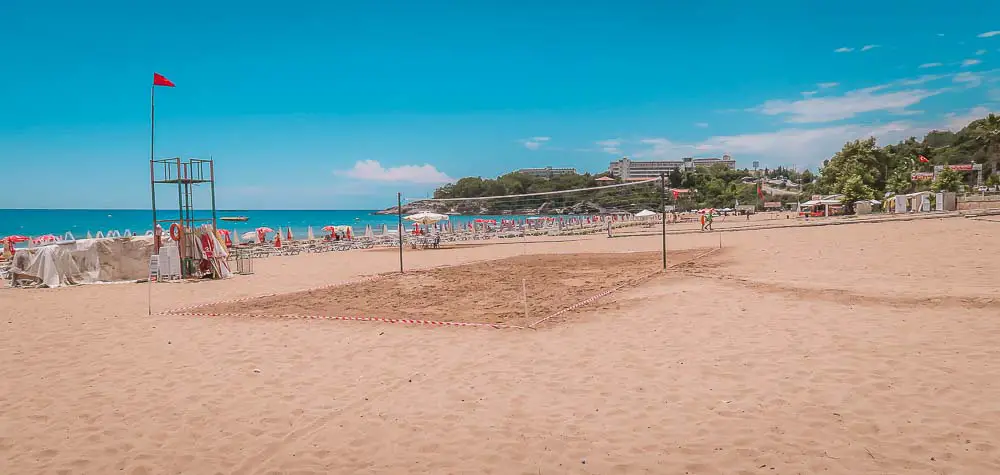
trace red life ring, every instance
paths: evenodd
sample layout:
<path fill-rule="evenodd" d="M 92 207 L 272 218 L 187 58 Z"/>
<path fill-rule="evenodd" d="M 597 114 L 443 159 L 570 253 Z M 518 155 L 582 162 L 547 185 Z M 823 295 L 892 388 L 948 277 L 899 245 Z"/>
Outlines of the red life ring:
<path fill-rule="evenodd" d="M 172 223 L 169 229 L 169 233 L 172 240 L 176 241 L 180 240 L 181 229 L 178 223 Z"/>

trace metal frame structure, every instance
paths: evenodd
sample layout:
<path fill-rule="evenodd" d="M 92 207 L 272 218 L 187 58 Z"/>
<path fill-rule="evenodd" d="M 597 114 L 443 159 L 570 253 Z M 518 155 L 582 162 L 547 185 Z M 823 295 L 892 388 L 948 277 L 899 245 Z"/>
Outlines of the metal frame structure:
<path fill-rule="evenodd" d="M 158 224 L 166 232 L 174 222 L 181 227 L 182 235 L 189 233 L 202 224 L 211 224 L 213 232 L 217 232 L 217 215 L 215 193 L 214 160 L 191 158 L 187 160 L 176 158 L 150 159 L 152 218 L 154 232 Z M 176 218 L 159 219 L 156 197 L 157 185 L 165 185 L 176 186 L 178 213 Z M 194 195 L 197 185 L 207 184 L 210 186 L 211 204 L 211 218 L 197 218 L 195 214 Z M 181 263 L 181 277 L 186 278 L 193 274 L 192 256 L 196 255 L 195 243 L 182 238 L 179 248 Z"/>

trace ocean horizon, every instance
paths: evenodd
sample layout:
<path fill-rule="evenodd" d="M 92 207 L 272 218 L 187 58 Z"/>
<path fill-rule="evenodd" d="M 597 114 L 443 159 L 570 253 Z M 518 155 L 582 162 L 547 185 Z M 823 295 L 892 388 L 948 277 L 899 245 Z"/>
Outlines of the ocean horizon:
<path fill-rule="evenodd" d="M 106 235 L 112 230 L 123 234 L 127 231 L 141 235 L 152 229 L 152 213 L 150 209 L 0 209 L 0 238 L 10 235 L 38 236 L 51 234 L 62 237 L 69 233 L 76 239 L 85 238 L 88 232 L 95 236 L 99 232 Z M 234 222 L 218 221 L 218 228 L 232 230 L 241 234 L 263 226 L 273 228 L 291 228 L 294 235 L 299 238 L 305 238 L 308 227 L 312 227 L 316 235 L 322 234 L 321 227 L 328 225 L 354 225 L 355 232 L 362 231 L 368 224 L 377 229 L 384 224 L 395 230 L 397 215 L 375 215 L 379 210 L 217 210 L 216 217 L 245 216 L 250 219 L 245 222 Z M 457 224 L 480 218 L 510 219 L 522 216 L 452 216 L 451 220 Z M 176 210 L 158 210 L 158 219 L 177 219 Z M 210 218 L 210 213 L 196 212 L 196 219 Z"/>

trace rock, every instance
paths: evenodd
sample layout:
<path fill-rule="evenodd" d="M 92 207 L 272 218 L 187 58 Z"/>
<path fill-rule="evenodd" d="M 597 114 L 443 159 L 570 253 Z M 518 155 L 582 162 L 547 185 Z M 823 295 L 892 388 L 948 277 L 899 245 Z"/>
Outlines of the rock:
<path fill-rule="evenodd" d="M 254 367 L 253 372 L 257 374 L 261 373 L 261 370 L 257 368 L 255 368 Z"/>

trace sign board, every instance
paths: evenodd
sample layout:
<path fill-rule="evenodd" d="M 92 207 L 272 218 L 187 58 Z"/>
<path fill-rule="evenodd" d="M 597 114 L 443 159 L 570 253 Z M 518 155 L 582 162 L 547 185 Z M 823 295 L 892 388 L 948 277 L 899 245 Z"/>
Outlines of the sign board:
<path fill-rule="evenodd" d="M 968 164 L 959 164 L 947 165 L 948 168 L 954 171 L 965 171 L 982 170 L 982 164 L 974 163 Z M 941 171 L 946 166 L 938 165 L 934 167 L 937 172 Z"/>
<path fill-rule="evenodd" d="M 822 196 L 817 194 L 815 194 L 811 196 L 811 200 L 813 201 L 817 201 L 822 199 Z"/>
<path fill-rule="evenodd" d="M 755 170 L 759 168 L 760 162 L 758 161 L 753 161 L 752 164 L 752 166 Z"/>
<path fill-rule="evenodd" d="M 934 173 L 930 172 L 912 172 L 911 175 L 911 181 L 915 181 L 932 180 L 934 177 Z"/>
<path fill-rule="evenodd" d="M 155 254 L 150 255 L 148 276 L 149 282 L 156 282 L 159 278 L 159 255 Z"/>
<path fill-rule="evenodd" d="M 674 205 L 665 205 L 664 208 L 664 212 L 674 212 L 676 208 Z"/>
<path fill-rule="evenodd" d="M 781 208 L 783 203 L 779 202 L 775 202 L 771 201 L 773 202 L 765 202 L 764 205 L 765 208 Z"/>

